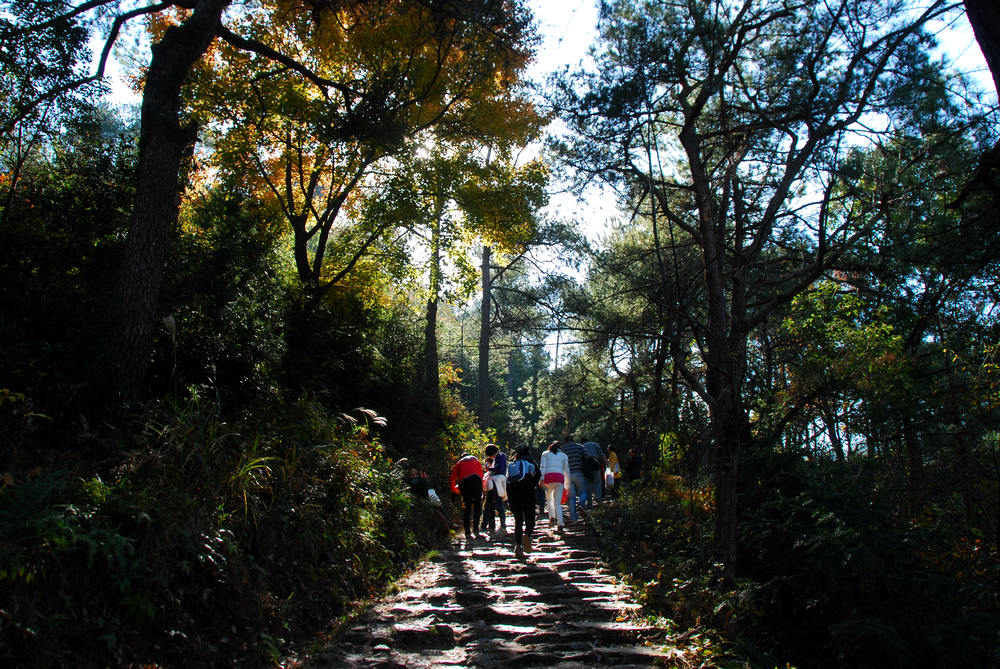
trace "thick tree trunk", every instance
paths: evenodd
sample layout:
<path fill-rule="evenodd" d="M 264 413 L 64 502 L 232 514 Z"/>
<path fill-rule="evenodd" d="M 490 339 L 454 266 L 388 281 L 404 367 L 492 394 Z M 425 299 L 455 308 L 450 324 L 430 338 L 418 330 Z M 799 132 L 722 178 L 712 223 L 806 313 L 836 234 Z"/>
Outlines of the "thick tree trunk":
<path fill-rule="evenodd" d="M 995 0 L 964 0 L 967 16 L 981 50 L 990 69 L 997 92 L 1000 93 L 1000 4 Z"/>
<path fill-rule="evenodd" d="M 711 418 L 715 443 L 715 486 L 714 551 L 716 560 L 724 565 L 726 577 L 732 578 L 735 574 L 735 568 L 738 551 L 738 533 L 740 513 L 739 498 L 739 459 L 747 444 L 747 432 L 739 398 L 727 390 L 718 396 Z"/>
<path fill-rule="evenodd" d="M 195 129 L 183 128 L 179 125 L 180 92 L 184 79 L 216 35 L 223 11 L 231 0 L 199 0 L 191 16 L 178 26 L 169 28 L 161 41 L 152 47 L 152 56 L 143 95 L 140 123 L 140 147 L 135 200 L 125 247 L 125 252 L 113 294 L 112 325 L 109 342 L 112 389 L 118 407 L 124 406 L 136 399 L 143 381 L 152 347 L 161 283 L 171 229 L 176 226 L 181 191 L 179 175 L 183 156 L 193 148 Z"/>
<path fill-rule="evenodd" d="M 314 290 L 318 287 L 318 279 L 313 275 L 309 257 L 308 245 L 309 239 L 306 231 L 307 215 L 303 213 L 288 216 L 294 233 L 293 242 L 293 256 L 298 277 L 303 286 L 307 286 Z"/>
<path fill-rule="evenodd" d="M 491 392 L 489 371 L 490 355 L 490 345 L 491 295 L 492 281 L 490 265 L 491 255 L 491 248 L 484 245 L 482 253 L 481 271 L 482 275 L 482 292 L 478 368 L 479 408 L 478 415 L 480 427 L 485 430 L 489 427 L 491 408 Z"/>
<path fill-rule="evenodd" d="M 715 445 L 715 504 L 714 547 L 715 559 L 724 566 L 727 579 L 735 576 L 740 510 L 738 501 L 739 479 L 739 459 L 747 441 L 746 422 L 740 396 L 746 348 L 746 335 L 737 322 L 742 301 L 738 296 L 739 286 L 732 286 L 732 315 L 728 310 L 724 231 L 718 220 L 711 191 L 709 175 L 700 154 L 701 141 L 694 123 L 688 123 L 680 131 L 680 139 L 688 158 L 699 221 L 698 225 L 707 300 L 706 361 L 706 388 Z M 729 268 L 734 276 L 738 274 L 734 268 Z"/>
<path fill-rule="evenodd" d="M 968 20 L 972 27 L 977 42 L 990 70 L 996 92 L 1000 96 L 1000 2 L 996 0 L 964 0 Z M 963 201 L 976 184 L 985 183 L 994 192 L 994 197 L 998 197 L 995 178 L 989 175 L 995 175 L 1000 166 L 1000 140 L 992 148 L 984 152 L 980 159 L 980 165 L 952 206 L 956 206 Z"/>

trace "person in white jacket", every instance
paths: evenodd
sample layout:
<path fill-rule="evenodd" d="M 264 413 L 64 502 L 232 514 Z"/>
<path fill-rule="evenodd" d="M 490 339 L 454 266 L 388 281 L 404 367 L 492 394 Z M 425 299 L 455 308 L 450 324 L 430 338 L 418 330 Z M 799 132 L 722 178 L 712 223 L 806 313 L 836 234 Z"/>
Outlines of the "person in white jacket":
<path fill-rule="evenodd" d="M 558 526 L 558 531 L 562 532 L 564 528 L 562 508 L 562 500 L 564 487 L 570 480 L 569 460 L 565 453 L 561 452 L 558 441 L 553 441 L 541 455 L 540 464 L 541 480 L 545 488 L 548 518 L 550 523 L 556 522 Z"/>

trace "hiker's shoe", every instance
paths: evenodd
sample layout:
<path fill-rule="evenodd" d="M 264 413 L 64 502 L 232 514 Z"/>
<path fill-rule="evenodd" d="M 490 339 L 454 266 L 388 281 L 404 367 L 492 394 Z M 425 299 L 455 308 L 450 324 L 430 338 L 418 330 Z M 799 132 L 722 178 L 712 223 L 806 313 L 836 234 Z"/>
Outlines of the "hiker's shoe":
<path fill-rule="evenodd" d="M 524 557 L 524 553 L 523 549 L 520 545 L 516 545 L 515 548 L 514 553 L 515 557 L 519 559 L 523 559 Z"/>
<path fill-rule="evenodd" d="M 524 553 L 531 553 L 532 551 L 531 538 L 525 534 L 522 538 L 522 548 Z"/>
<path fill-rule="evenodd" d="M 465 541 L 468 543 L 472 542 L 473 538 L 472 534 L 467 532 L 465 534 Z"/>

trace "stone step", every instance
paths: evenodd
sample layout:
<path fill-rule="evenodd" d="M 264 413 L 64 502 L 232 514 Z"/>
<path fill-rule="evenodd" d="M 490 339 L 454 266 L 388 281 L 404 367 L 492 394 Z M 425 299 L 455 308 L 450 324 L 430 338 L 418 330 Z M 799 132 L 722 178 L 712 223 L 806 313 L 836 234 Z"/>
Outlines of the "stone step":
<path fill-rule="evenodd" d="M 536 530 L 533 551 L 520 560 L 513 555 L 512 538 L 454 543 L 452 550 L 443 550 L 399 582 L 397 592 L 375 603 L 328 647 L 313 656 L 305 668 L 359 667 L 382 669 L 436 667 L 544 667 L 548 669 L 597 666 L 642 667 L 669 663 L 670 658 L 647 644 L 663 635 L 658 629 L 628 620 L 628 614 L 639 608 L 631 590 L 614 578 L 603 564 L 583 523 L 570 524 L 562 534 L 543 521 Z"/>

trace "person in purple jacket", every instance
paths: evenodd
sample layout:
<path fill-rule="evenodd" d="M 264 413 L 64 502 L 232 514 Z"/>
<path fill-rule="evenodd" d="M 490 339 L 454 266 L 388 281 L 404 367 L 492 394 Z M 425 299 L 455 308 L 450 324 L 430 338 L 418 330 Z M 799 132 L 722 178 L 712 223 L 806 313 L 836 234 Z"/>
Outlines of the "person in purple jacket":
<path fill-rule="evenodd" d="M 484 491 L 486 496 L 486 502 L 484 507 L 483 530 L 488 530 L 495 536 L 506 536 L 506 526 L 505 503 L 507 496 L 506 482 L 507 466 L 507 457 L 495 444 L 488 444 L 485 450 L 488 476 L 488 489 Z M 496 519 L 499 519 L 499 531 L 496 530 Z"/>

